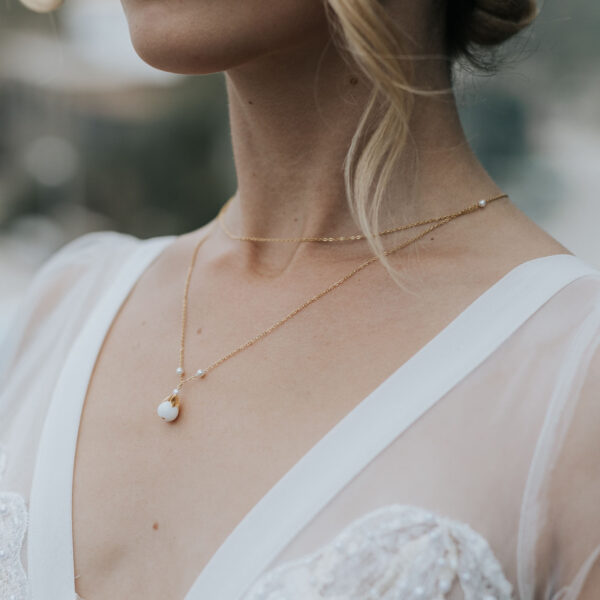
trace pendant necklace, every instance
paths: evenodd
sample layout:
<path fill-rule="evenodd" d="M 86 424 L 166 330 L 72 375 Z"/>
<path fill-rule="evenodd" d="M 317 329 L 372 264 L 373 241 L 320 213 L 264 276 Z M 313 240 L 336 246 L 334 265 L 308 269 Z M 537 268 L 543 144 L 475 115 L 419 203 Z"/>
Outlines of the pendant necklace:
<path fill-rule="evenodd" d="M 234 349 L 205 368 L 198 368 L 192 375 L 187 376 L 184 368 L 185 336 L 187 321 L 189 287 L 198 252 L 202 244 L 209 236 L 209 231 L 195 246 L 186 276 L 182 303 L 179 360 L 176 371 L 179 381 L 175 387 L 158 406 L 157 413 L 164 422 L 173 422 L 179 417 L 181 405 L 181 391 L 183 386 L 191 381 L 203 379 L 212 370 L 230 358 L 259 341 L 308 306 L 344 283 L 357 273 L 379 259 L 375 255 L 366 260 L 344 276 L 304 302 L 291 312 L 265 330 Z M 485 208 L 489 203 L 502 198 L 508 198 L 508 194 L 501 194 L 490 198 L 480 200 L 455 213 L 429 219 L 383 231 L 375 235 L 383 235 L 428 224 L 432 224 L 419 234 L 400 244 L 383 252 L 386 256 L 406 247 L 441 226 L 459 217 Z M 364 235 L 360 234 L 339 237 L 275 238 L 266 238 L 234 236 L 225 226 L 222 218 L 228 205 L 235 196 L 231 197 L 221 208 L 216 220 L 224 232 L 231 238 L 249 241 L 296 242 L 304 241 L 323 242 L 339 242 L 363 239 Z"/>

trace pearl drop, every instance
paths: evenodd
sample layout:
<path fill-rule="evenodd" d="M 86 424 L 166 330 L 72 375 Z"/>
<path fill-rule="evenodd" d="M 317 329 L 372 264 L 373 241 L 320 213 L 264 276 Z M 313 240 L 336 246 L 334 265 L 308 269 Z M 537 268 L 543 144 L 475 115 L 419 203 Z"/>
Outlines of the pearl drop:
<path fill-rule="evenodd" d="M 166 400 L 159 404 L 157 410 L 158 415 L 163 421 L 170 422 L 174 421 L 178 417 L 179 411 L 179 406 L 173 406 L 170 401 Z"/>
<path fill-rule="evenodd" d="M 482 208 L 486 207 L 487 203 L 488 202 L 484 199 L 478 201 L 478 205 L 481 209 Z"/>

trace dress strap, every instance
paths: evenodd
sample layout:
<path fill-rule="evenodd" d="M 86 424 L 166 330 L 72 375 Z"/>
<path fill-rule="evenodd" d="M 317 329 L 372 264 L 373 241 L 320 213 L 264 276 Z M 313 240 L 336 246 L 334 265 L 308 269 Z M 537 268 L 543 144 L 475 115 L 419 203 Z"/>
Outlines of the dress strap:
<path fill-rule="evenodd" d="M 390 444 L 493 352 L 548 300 L 568 284 L 581 277 L 600 272 L 573 255 L 565 254 L 536 258 L 516 266 L 473 302 L 436 336 L 355 407 L 294 465 L 247 514 L 219 548 L 201 572 L 184 600 L 201 600 L 217 597 L 221 600 L 238 600 L 293 538 L 359 473 Z M 436 365 L 436 376 L 431 378 L 431 365 Z"/>
<path fill-rule="evenodd" d="M 72 500 L 73 472 L 78 433 L 82 410 L 93 368 L 106 334 L 120 307 L 145 269 L 172 240 L 172 235 L 141 241 L 117 272 L 111 284 L 90 313 L 68 354 L 54 389 L 44 424 L 38 448 L 29 505 L 28 557 L 27 566 L 32 600 L 76 600 L 72 529 Z"/>

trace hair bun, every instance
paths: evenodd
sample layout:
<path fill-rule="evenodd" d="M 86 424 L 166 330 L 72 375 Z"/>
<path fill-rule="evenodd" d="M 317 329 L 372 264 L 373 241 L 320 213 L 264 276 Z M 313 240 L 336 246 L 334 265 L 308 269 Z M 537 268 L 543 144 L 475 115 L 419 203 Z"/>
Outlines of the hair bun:
<path fill-rule="evenodd" d="M 499 44 L 510 38 L 529 25 L 535 19 L 539 12 L 536 0 L 474 0 L 472 11 L 468 18 L 466 35 L 468 42 L 486 46 Z"/>

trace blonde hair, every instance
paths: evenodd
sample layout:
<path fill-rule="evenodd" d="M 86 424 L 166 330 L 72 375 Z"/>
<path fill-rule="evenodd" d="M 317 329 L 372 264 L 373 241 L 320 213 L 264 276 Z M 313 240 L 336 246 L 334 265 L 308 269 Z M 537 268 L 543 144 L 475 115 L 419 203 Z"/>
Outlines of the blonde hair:
<path fill-rule="evenodd" d="M 401 280 L 385 255 L 381 237 L 372 235 L 378 231 L 381 210 L 385 203 L 391 176 L 410 139 L 409 122 L 416 94 L 428 95 L 446 93 L 452 90 L 421 90 L 412 86 L 414 61 L 406 60 L 404 35 L 382 4 L 384 0 L 324 0 L 335 41 L 343 55 L 349 56 L 372 85 L 372 91 L 353 137 L 344 162 L 344 176 L 348 206 L 355 221 L 380 261 L 398 285 L 404 287 Z M 450 76 L 452 63 L 463 57 L 479 67 L 485 64 L 478 48 L 494 46 L 504 41 L 532 22 L 538 12 L 535 0 L 442 0 L 446 8 L 444 38 L 443 42 Z"/>

